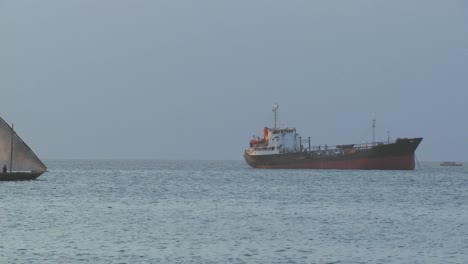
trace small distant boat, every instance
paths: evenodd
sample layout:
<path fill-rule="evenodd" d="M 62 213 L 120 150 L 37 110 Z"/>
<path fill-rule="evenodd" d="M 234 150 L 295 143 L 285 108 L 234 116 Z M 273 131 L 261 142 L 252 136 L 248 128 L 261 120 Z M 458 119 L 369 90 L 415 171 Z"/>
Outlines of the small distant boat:
<path fill-rule="evenodd" d="M 447 162 L 443 162 L 439 165 L 442 166 L 461 166 L 464 164 L 454 162 L 450 162 L 446 161 Z"/>
<path fill-rule="evenodd" d="M 22 139 L 18 136 L 14 130 L 14 126 L 9 126 L 0 116 L 0 181 L 11 181 L 34 180 L 47 171 L 47 167 L 44 164 Z"/>

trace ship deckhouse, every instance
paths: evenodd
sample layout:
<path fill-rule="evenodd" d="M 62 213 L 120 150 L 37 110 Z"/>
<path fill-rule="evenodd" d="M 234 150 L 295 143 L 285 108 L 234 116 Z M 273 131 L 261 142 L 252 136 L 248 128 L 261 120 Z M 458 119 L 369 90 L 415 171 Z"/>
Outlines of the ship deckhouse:
<path fill-rule="evenodd" d="M 255 138 L 250 141 L 250 147 L 245 151 L 251 155 L 267 155 L 285 153 L 292 152 L 296 152 L 301 150 L 300 141 L 300 137 L 296 132 L 296 128 L 269 128 L 265 127 L 263 131 L 263 138 Z"/>
<path fill-rule="evenodd" d="M 267 155 L 285 153 L 302 151 L 301 140 L 299 136 L 296 132 L 296 128 L 277 128 L 277 111 L 279 107 L 276 103 L 273 108 L 274 116 L 275 120 L 275 124 L 274 128 L 270 128 L 266 127 L 263 130 L 263 138 L 255 137 L 250 141 L 250 148 L 246 149 L 246 153 L 250 155 Z"/>

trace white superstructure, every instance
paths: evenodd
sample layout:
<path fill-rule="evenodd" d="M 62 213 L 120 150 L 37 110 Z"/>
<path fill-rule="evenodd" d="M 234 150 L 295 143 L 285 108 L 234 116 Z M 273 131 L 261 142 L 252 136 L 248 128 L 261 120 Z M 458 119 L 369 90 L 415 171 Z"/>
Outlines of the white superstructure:
<path fill-rule="evenodd" d="M 266 128 L 265 126 L 263 133 L 263 139 L 255 138 L 250 141 L 250 148 L 246 149 L 246 152 L 250 155 L 267 155 L 285 153 L 302 151 L 302 147 L 300 143 L 300 137 L 296 132 L 296 128 Z"/>

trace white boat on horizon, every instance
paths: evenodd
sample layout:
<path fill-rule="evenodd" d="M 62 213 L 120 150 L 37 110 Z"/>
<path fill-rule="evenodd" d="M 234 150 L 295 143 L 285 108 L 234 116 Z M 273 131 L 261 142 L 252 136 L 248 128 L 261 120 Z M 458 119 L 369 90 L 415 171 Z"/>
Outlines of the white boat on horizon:
<path fill-rule="evenodd" d="M 443 162 L 439 165 L 442 166 L 461 166 L 464 164 L 450 161 L 446 161 L 444 162 Z"/>

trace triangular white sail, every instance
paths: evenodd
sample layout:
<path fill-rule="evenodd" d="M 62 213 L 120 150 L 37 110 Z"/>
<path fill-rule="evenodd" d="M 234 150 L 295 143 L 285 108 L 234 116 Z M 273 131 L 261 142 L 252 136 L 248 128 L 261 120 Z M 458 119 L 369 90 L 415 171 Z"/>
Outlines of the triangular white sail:
<path fill-rule="evenodd" d="M 13 130 L 0 116 L 0 171 L 5 164 L 10 172 L 10 164 L 12 164 L 12 171 L 28 171 L 43 172 L 47 170 L 46 166 L 44 164 L 29 147 Z M 11 158 L 11 150 L 13 150 L 12 160 Z M 11 143 L 13 138 L 13 148 Z"/>

